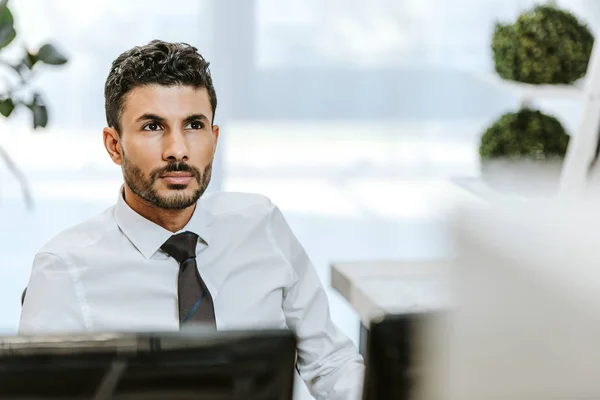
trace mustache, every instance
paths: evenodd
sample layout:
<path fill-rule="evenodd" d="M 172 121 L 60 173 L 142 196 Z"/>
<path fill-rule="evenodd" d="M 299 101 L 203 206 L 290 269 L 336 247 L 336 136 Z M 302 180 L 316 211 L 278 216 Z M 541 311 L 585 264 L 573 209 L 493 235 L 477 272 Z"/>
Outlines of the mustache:
<path fill-rule="evenodd" d="M 157 178 L 163 174 L 173 172 L 185 172 L 190 173 L 199 183 L 202 175 L 198 168 L 191 166 L 184 162 L 176 161 L 178 162 L 173 162 L 164 167 L 153 170 L 150 176 L 152 182 L 154 182 Z"/>

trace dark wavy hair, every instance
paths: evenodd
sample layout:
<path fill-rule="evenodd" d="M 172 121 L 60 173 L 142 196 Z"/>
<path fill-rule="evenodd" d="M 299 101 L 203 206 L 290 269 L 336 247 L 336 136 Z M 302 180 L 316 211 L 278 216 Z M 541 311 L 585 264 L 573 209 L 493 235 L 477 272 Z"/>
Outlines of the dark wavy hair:
<path fill-rule="evenodd" d="M 108 126 L 115 128 L 121 134 L 120 120 L 125 96 L 133 89 L 140 86 L 156 84 L 167 86 L 181 85 L 207 89 L 214 119 L 217 103 L 217 99 L 209 68 L 209 64 L 198 51 L 198 49 L 186 43 L 171 43 L 158 40 L 154 40 L 145 45 L 134 47 L 118 56 L 113 62 L 105 84 L 105 110 Z"/>

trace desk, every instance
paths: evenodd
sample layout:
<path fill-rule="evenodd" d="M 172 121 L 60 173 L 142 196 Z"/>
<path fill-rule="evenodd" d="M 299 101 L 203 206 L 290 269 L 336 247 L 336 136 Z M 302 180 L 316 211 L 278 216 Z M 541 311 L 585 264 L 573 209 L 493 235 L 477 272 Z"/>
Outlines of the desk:
<path fill-rule="evenodd" d="M 367 331 L 372 319 L 386 313 L 402 314 L 439 309 L 447 306 L 449 301 L 448 276 L 451 260 L 416 260 L 345 262 L 333 263 L 331 267 L 331 286 L 347 300 L 358 314 L 361 322 L 360 339 L 360 352 L 365 355 Z"/>

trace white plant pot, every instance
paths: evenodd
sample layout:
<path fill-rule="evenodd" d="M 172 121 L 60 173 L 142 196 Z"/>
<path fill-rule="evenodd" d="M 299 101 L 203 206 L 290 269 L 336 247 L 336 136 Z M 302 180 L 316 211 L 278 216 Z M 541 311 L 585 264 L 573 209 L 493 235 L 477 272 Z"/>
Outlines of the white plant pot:
<path fill-rule="evenodd" d="M 563 161 L 561 160 L 556 162 L 538 161 L 515 161 L 503 159 L 497 159 L 493 160 L 481 160 L 481 176 L 488 186 L 497 191 L 503 193 L 529 197 L 548 196 L 555 194 L 558 189 Z"/>

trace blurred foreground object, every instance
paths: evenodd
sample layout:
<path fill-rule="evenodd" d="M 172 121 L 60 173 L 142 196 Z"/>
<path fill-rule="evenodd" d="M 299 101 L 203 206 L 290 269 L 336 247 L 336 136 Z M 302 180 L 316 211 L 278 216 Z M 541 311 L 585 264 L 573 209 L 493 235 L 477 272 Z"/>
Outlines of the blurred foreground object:
<path fill-rule="evenodd" d="M 0 398 L 7 400 L 26 399 L 101 400 L 116 399 L 167 399 L 172 400 L 199 399 L 292 400 L 296 348 L 296 338 L 289 330 L 217 332 L 199 328 L 175 333 L 66 335 L 33 337 L 24 336 L 0 338 Z"/>
<path fill-rule="evenodd" d="M 465 400 L 512 399 L 600 399 L 600 381 L 597 376 L 600 363 L 600 347 L 598 343 L 600 328 L 600 240 L 597 230 L 600 225 L 599 198 L 586 202 L 564 204 L 553 202 L 506 203 L 479 210 L 469 210 L 457 215 L 453 222 L 453 233 L 456 245 L 456 256 L 454 264 L 454 307 L 421 335 L 428 340 L 423 359 L 427 374 L 421 388 L 424 392 L 423 399 Z"/>
<path fill-rule="evenodd" d="M 52 44 L 48 43 L 43 45 L 35 52 L 25 47 L 23 57 L 17 62 L 6 61 L 2 56 L 3 51 L 10 45 L 17 36 L 12 12 L 8 7 L 8 0 L 0 0 L 0 68 L 2 76 L 2 83 L 0 83 L 0 114 L 8 119 L 17 107 L 23 106 L 31 111 L 34 129 L 47 127 L 49 117 L 47 108 L 40 93 L 29 87 L 35 76 L 39 72 L 40 64 L 52 65 L 56 66 L 65 64 L 69 60 Z M 0 146 L 0 158 L 3 159 L 9 169 L 20 182 L 28 207 L 32 207 L 32 196 L 26 179 L 7 152 Z"/>
<path fill-rule="evenodd" d="M 583 77 L 586 73 L 594 41 L 593 35 L 586 25 L 582 24 L 572 13 L 549 5 L 539 5 L 520 15 L 513 24 L 497 24 L 493 35 L 492 46 L 496 72 L 504 79 L 534 84 L 569 84 Z"/>

